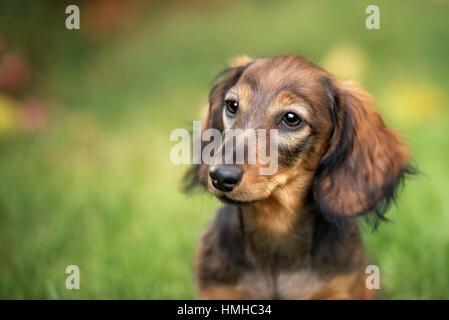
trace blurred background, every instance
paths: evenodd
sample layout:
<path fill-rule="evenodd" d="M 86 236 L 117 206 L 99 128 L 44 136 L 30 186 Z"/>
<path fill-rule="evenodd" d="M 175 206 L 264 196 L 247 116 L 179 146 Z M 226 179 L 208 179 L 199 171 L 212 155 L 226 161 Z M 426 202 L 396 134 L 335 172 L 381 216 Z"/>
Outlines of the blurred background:
<path fill-rule="evenodd" d="M 230 58 L 242 54 L 258 57 L 299 53 L 342 79 L 355 79 L 376 97 L 386 123 L 404 135 L 421 174 L 408 181 L 395 207 L 387 215 L 393 222 L 382 224 L 377 232 L 364 234 L 366 250 L 380 268 L 382 299 L 449 299 L 449 12 L 449 1 L 235 1 L 202 0 L 188 1 L 91 0 L 81 1 L 10 1 L 0 0 L 0 299 L 68 299 L 83 298 L 194 299 L 193 254 L 196 241 L 219 202 L 205 194 L 186 196 L 180 190 L 182 176 L 188 166 L 174 166 L 170 161 L 170 132 L 176 128 L 191 128 L 193 120 L 198 120 L 213 79 L 226 65 Z M 81 30 L 67 30 L 65 7 L 70 4 L 78 4 L 81 14 Z M 380 7 L 380 30 L 365 29 L 365 9 L 371 3 Z M 81 290 L 67 290 L 65 268 L 72 263 L 80 267 Z"/>

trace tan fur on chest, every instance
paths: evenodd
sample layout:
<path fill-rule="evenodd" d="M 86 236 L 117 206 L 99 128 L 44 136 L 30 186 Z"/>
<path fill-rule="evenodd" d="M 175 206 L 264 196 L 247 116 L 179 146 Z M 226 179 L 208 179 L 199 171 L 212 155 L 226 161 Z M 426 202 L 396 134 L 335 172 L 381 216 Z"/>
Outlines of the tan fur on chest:
<path fill-rule="evenodd" d="M 246 294 L 251 299 L 308 299 L 313 294 L 318 292 L 324 285 L 324 281 L 320 280 L 317 274 L 309 269 L 304 269 L 304 270 L 292 272 L 283 272 L 273 275 L 268 272 L 258 271 L 249 272 L 242 277 L 241 281 L 237 284 L 237 288 Z"/>
<path fill-rule="evenodd" d="M 330 280 L 326 281 L 322 279 L 311 269 L 304 269 L 304 270 L 292 272 L 282 272 L 274 276 L 268 272 L 257 270 L 246 273 L 235 286 L 230 287 L 214 286 L 203 290 L 203 298 L 210 299 L 241 299 L 257 300 L 259 299 L 266 300 L 281 299 L 290 300 L 323 299 L 331 300 L 338 299 L 373 299 L 373 293 L 368 290 L 363 286 L 363 282 L 359 274 L 355 272 L 345 275 L 338 276 Z"/>

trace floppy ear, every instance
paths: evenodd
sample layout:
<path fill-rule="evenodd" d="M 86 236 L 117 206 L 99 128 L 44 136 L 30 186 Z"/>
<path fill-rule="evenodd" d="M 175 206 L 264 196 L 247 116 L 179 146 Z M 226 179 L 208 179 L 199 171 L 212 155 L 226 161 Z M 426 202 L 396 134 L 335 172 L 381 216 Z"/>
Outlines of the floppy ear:
<path fill-rule="evenodd" d="M 230 67 L 220 72 L 215 81 L 216 83 L 211 90 L 209 96 L 209 102 L 205 109 L 202 121 L 202 131 L 213 128 L 218 130 L 222 133 L 224 129 L 223 126 L 223 107 L 225 94 L 231 87 L 235 85 L 246 68 L 251 64 L 253 60 L 246 56 L 241 56 L 231 60 L 229 64 Z M 188 191 L 199 185 L 207 185 L 207 167 L 202 164 L 197 165 L 193 165 L 188 171 L 184 177 L 184 189 Z M 201 142 L 201 151 L 208 142 Z"/>
<path fill-rule="evenodd" d="M 369 106 L 374 102 L 371 96 L 354 84 L 344 83 L 339 83 L 331 85 L 333 92 L 333 108 L 334 133 L 331 139 L 329 149 L 322 159 L 315 178 L 313 188 L 313 195 L 318 208 L 325 217 L 334 221 L 342 217 L 352 217 L 369 212 L 373 212 L 382 219 L 396 193 L 397 188 L 403 180 L 404 174 L 409 172 L 408 160 L 409 156 L 406 148 L 394 131 L 386 126 L 380 116 L 381 115 Z"/>

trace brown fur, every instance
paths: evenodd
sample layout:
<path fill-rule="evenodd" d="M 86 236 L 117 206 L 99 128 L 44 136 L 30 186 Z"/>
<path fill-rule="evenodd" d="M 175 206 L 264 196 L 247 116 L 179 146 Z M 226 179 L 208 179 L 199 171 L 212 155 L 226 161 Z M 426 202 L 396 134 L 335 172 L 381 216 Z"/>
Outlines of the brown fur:
<path fill-rule="evenodd" d="M 365 288 L 365 262 L 356 217 L 373 212 L 382 219 L 408 166 L 408 152 L 395 133 L 384 124 L 378 112 L 373 109 L 371 97 L 357 86 L 337 81 L 325 71 L 298 55 L 290 55 L 256 60 L 245 57 L 231 63 L 232 68 L 226 72 L 212 90 L 203 128 L 215 128 L 223 132 L 226 128 L 276 128 L 280 125 L 275 122 L 277 115 L 293 110 L 304 119 L 304 126 L 294 131 L 280 131 L 279 168 L 275 174 L 266 176 L 259 174 L 261 163 L 240 165 L 244 173 L 241 182 L 231 192 L 223 192 L 213 187 L 208 174 L 210 165 L 202 164 L 194 168 L 192 181 L 206 186 L 211 193 L 229 203 L 219 210 L 200 239 L 196 252 L 195 269 L 199 297 L 205 299 L 356 299 L 371 298 L 374 294 Z M 233 119 L 223 118 L 224 100 L 238 100 L 239 110 Z"/>

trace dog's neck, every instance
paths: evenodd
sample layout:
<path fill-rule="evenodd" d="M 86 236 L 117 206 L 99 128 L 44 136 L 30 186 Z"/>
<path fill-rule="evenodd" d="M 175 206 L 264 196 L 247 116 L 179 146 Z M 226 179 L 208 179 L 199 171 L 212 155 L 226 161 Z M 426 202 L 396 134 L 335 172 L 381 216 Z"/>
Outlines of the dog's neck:
<path fill-rule="evenodd" d="M 267 199 L 267 200 L 246 206 L 240 207 L 242 230 L 254 258 L 269 268 L 283 268 L 283 266 L 289 267 L 305 261 L 309 255 L 312 249 L 314 216 L 311 211 L 305 208 L 298 213 L 288 210 L 274 199 Z"/>
<path fill-rule="evenodd" d="M 244 232 L 253 249 L 263 255 L 271 255 L 277 259 L 286 259 L 287 261 L 291 258 L 298 259 L 298 255 L 305 257 L 311 252 L 312 248 L 314 225 L 314 217 L 315 219 L 313 204 L 307 199 L 308 195 L 307 191 L 295 184 L 287 184 L 281 189 L 274 191 L 272 196 L 264 200 L 240 207 L 242 224 Z M 296 199 L 296 202 L 292 203 L 291 199 Z"/>
<path fill-rule="evenodd" d="M 345 225 L 338 226 L 326 220 L 316 210 L 312 200 L 305 201 L 298 212 L 293 213 L 272 199 L 267 200 L 239 208 L 243 234 L 254 261 L 262 267 L 275 272 L 279 270 L 289 270 L 312 264 L 317 268 L 344 269 L 352 263 L 356 265 L 361 261 L 360 250 L 360 236 L 356 220 L 347 221 Z M 327 266 L 331 260 L 331 267 Z"/>
<path fill-rule="evenodd" d="M 340 225 L 327 221 L 317 210 L 311 191 L 313 176 L 302 171 L 302 174 L 274 190 L 269 198 L 239 207 L 240 222 L 244 237 L 253 257 L 259 265 L 272 271 L 281 270 L 286 270 L 308 264 L 313 264 L 318 267 L 325 266 L 331 261 L 334 267 L 345 266 L 352 261 L 350 257 L 358 254 L 360 246 L 360 235 L 358 229 L 358 224 L 356 220 L 350 220 Z M 344 251 L 348 255 L 340 255 Z"/>
<path fill-rule="evenodd" d="M 245 224 L 245 228 L 249 231 L 262 233 L 271 238 L 282 238 L 289 235 L 298 224 L 302 218 L 300 213 L 302 206 L 297 209 L 291 207 L 287 207 L 271 196 L 270 198 L 247 205 L 241 207 Z"/>
<path fill-rule="evenodd" d="M 284 183 L 276 188 L 267 199 L 255 202 L 242 208 L 248 227 L 255 232 L 260 232 L 271 238 L 284 238 L 295 233 L 295 229 L 302 225 L 307 227 L 310 208 L 310 201 L 307 200 L 313 177 L 311 174 L 302 174 L 300 178 L 293 179 Z"/>

